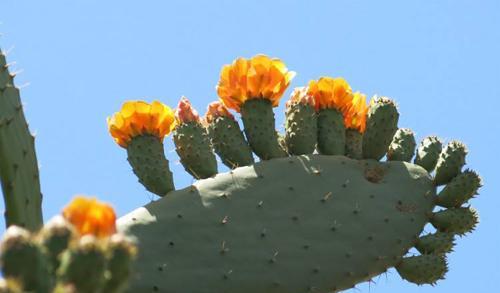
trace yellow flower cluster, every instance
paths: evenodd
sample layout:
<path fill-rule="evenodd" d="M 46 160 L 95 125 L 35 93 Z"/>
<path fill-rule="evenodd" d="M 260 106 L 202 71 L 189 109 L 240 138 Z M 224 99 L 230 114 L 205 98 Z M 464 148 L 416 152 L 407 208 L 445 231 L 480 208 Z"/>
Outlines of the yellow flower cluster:
<path fill-rule="evenodd" d="M 257 55 L 249 59 L 241 58 L 236 59 L 232 64 L 225 65 L 221 71 L 220 80 L 217 86 L 217 92 L 224 105 L 239 112 L 242 104 L 249 99 L 257 99 L 261 98 L 270 100 L 274 107 L 278 106 L 280 99 L 290 83 L 291 79 L 295 76 L 295 72 L 289 71 L 281 60 L 270 58 L 264 55 Z"/>
<path fill-rule="evenodd" d="M 133 137 L 145 134 L 153 135 L 157 137 L 161 140 L 171 132 L 175 125 L 174 112 L 167 106 L 160 102 L 155 101 L 150 104 L 143 101 L 129 101 L 124 103 L 120 111 L 116 113 L 107 120 L 109 132 L 117 143 L 121 146 L 125 148 Z"/>
<path fill-rule="evenodd" d="M 101 238 L 108 237 L 116 232 L 116 216 L 112 207 L 106 203 L 100 202 L 94 198 L 89 198 L 78 196 L 73 199 L 71 203 L 64 208 L 62 214 L 65 219 L 74 226 L 80 235 L 92 235 Z"/>
<path fill-rule="evenodd" d="M 361 93 L 357 92 L 354 93 L 351 105 L 343 113 L 344 117 L 345 127 L 349 129 L 353 129 L 357 130 L 362 133 L 366 130 L 366 117 L 367 119 L 368 106 L 366 102 L 366 96 Z"/>

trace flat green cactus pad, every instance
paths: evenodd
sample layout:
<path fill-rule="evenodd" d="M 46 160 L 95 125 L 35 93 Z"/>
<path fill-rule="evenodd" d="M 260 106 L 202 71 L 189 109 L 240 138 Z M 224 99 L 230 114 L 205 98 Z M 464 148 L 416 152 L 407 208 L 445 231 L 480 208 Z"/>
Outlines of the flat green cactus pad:
<path fill-rule="evenodd" d="M 305 155 L 264 161 L 199 181 L 190 187 L 169 193 L 163 198 L 134 211 L 119 220 L 119 227 L 138 238 L 140 251 L 131 285 L 130 292 L 193 292 L 201 293 L 310 292 L 332 292 L 352 287 L 397 265 L 412 246 L 428 221 L 434 207 L 435 187 L 429 175 L 422 167 L 404 162 L 379 162 L 372 160 L 352 160 L 342 156 Z"/>

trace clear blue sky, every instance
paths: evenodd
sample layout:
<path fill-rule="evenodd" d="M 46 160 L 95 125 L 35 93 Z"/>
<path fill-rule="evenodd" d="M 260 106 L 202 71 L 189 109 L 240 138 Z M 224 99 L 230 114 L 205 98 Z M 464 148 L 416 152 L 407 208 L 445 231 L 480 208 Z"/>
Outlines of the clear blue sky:
<path fill-rule="evenodd" d="M 34 1 L 2 0 L 0 7 L 0 47 L 10 50 L 9 61 L 18 61 L 14 68 L 23 71 L 16 80 L 18 86 L 24 85 L 22 94 L 32 131 L 38 135 L 36 143 L 41 170 L 45 219 L 51 217 L 77 193 L 95 195 L 114 204 L 120 216 L 154 198 L 135 179 L 126 160 L 126 152 L 114 144 L 107 131 L 105 118 L 117 110 L 125 99 L 160 99 L 174 108 L 181 94 L 189 97 L 197 109 L 204 113 L 207 103 L 216 99 L 215 87 L 221 66 L 240 56 L 248 57 L 260 52 L 282 58 L 290 69 L 299 73 L 291 86 L 300 86 L 321 75 L 344 76 L 355 89 L 366 93 L 387 95 L 397 100 L 401 113 L 400 126 L 414 129 L 419 139 L 427 135 L 436 134 L 446 139 L 457 138 L 466 143 L 470 150 L 468 166 L 480 172 L 485 183 L 480 196 L 471 203 L 480 211 L 481 223 L 476 232 L 458 241 L 455 251 L 449 256 L 450 268 L 447 279 L 434 288 L 427 286 L 419 287 L 400 280 L 395 270 L 377 280 L 378 285 L 361 285 L 358 292 L 491 292 L 498 289 L 500 277 L 500 200 L 498 167 L 500 84 L 500 1 L 357 1 L 353 0 L 337 1 L 96 1 Z M 190 184 L 192 180 L 179 164 L 169 136 L 166 146 L 178 188 Z M 277 111 L 277 121 L 283 123 L 282 105 Z"/>

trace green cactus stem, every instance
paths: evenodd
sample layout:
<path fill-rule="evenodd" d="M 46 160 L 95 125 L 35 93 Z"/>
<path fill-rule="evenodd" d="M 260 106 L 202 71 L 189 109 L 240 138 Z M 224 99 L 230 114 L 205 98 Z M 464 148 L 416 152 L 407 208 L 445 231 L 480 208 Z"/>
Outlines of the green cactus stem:
<path fill-rule="evenodd" d="M 102 292 L 109 293 L 117 293 L 124 292 L 128 284 L 128 281 L 131 274 L 131 266 L 136 254 L 136 249 L 134 244 L 124 236 L 120 234 L 116 234 L 111 237 L 107 248 L 108 252 L 108 276 Z"/>
<path fill-rule="evenodd" d="M 479 220 L 476 211 L 470 208 L 464 208 L 454 208 L 440 211 L 433 214 L 430 221 L 435 228 L 442 232 L 452 233 L 454 234 L 463 235 L 474 230 Z"/>
<path fill-rule="evenodd" d="M 318 142 L 317 149 L 320 154 L 329 155 L 345 155 L 345 150 L 346 138 L 344 120 L 342 114 L 339 110 L 331 108 L 327 108 L 323 109 L 320 109 L 318 113 Z"/>
<path fill-rule="evenodd" d="M 429 172 L 433 171 L 435 167 L 442 150 L 442 144 L 438 137 L 434 136 L 429 136 L 422 140 L 417 150 L 415 159 L 414 163 L 421 166 Z"/>
<path fill-rule="evenodd" d="M 286 131 L 284 139 L 286 146 L 288 152 L 292 155 L 312 154 L 316 148 L 317 138 L 317 116 L 314 108 L 311 104 L 297 102 L 287 105 L 285 123 L 285 131 Z"/>
<path fill-rule="evenodd" d="M 374 98 L 370 104 L 367 116 L 366 128 L 363 139 L 363 158 L 370 159 L 380 160 L 385 155 L 392 140 L 398 128 L 399 113 L 398 112 L 395 103 L 391 100 L 384 97 Z"/>
<path fill-rule="evenodd" d="M 407 128 L 399 128 L 396 132 L 390 145 L 387 152 L 387 159 L 389 160 L 410 162 L 413 157 L 415 153 L 416 142 L 415 139 L 414 134 L 412 130 Z"/>
<path fill-rule="evenodd" d="M 34 231 L 40 228 L 43 222 L 42 217 L 41 204 L 42 198 L 40 187 L 38 166 L 34 144 L 34 137 L 30 132 L 24 115 L 22 103 L 20 99 L 19 89 L 14 86 L 13 76 L 9 72 L 4 53 L 0 51 L 0 178 L 5 204 L 5 217 L 7 226 L 14 225 L 21 226 L 29 230 Z"/>
<path fill-rule="evenodd" d="M 265 160 L 287 156 L 286 152 L 280 145 L 275 127 L 275 120 L 271 102 L 267 99 L 249 99 L 243 103 L 240 110 L 242 119 L 244 126 L 244 131 L 247 139 L 253 151 L 260 159 Z"/>
<path fill-rule="evenodd" d="M 444 254 L 452 251 L 454 244 L 454 235 L 450 233 L 444 233 L 439 231 L 434 233 L 428 234 L 419 238 L 418 239 L 415 248 L 422 254 Z"/>
<path fill-rule="evenodd" d="M 363 134 L 358 131 L 359 130 L 353 129 L 347 129 L 346 132 L 346 139 L 345 150 L 346 156 L 347 156 L 353 159 L 361 159 L 362 157 L 362 148 Z"/>
<path fill-rule="evenodd" d="M 419 285 L 428 284 L 432 285 L 441 279 L 444 279 L 444 276 L 448 270 L 445 255 L 436 255 L 428 254 L 426 255 L 415 256 L 404 258 L 396 268 L 402 278 L 408 281 Z"/>
<path fill-rule="evenodd" d="M 169 192 L 175 189 L 173 181 L 172 173 L 169 168 L 169 162 L 166 158 L 164 152 L 164 147 L 162 141 L 157 137 L 152 135 L 144 134 L 133 138 L 127 146 L 128 161 L 132 167 L 133 171 L 139 179 L 139 181 L 147 190 L 160 196 L 164 196 Z"/>
<path fill-rule="evenodd" d="M 10 226 L 5 233 L 0 246 L 0 263 L 3 276 L 17 280 L 23 285 L 23 291 L 32 292 L 48 293 L 51 286 L 51 279 L 49 273 L 48 265 L 41 249 L 35 242 L 28 231 L 18 226 Z"/>
<path fill-rule="evenodd" d="M 233 117 L 227 116 L 218 116 L 208 123 L 207 130 L 215 151 L 219 156 L 225 165 L 232 169 L 242 166 L 252 165 L 254 161 L 252 152 L 241 131 L 238 122 Z"/>
<path fill-rule="evenodd" d="M 50 265 L 49 269 L 51 274 L 55 274 L 56 271 L 60 264 L 60 259 L 62 254 L 68 247 L 70 243 L 75 236 L 75 232 L 73 227 L 61 216 L 56 216 L 47 223 L 41 230 L 38 236 L 40 245 Z"/>
<path fill-rule="evenodd" d="M 61 264 L 58 270 L 58 274 L 62 283 L 73 285 L 78 293 L 93 293 L 100 292 L 105 282 L 106 262 L 105 252 L 98 241 L 92 236 L 84 236 L 79 240 L 78 244 L 65 251 L 62 257 Z"/>
<path fill-rule="evenodd" d="M 461 172 L 462 168 L 465 164 L 465 158 L 467 154 L 467 150 L 465 145 L 460 142 L 456 141 L 451 141 L 443 150 L 440 155 L 436 166 L 435 181 L 436 184 L 439 185 L 445 184 L 449 182 Z"/>
<path fill-rule="evenodd" d="M 400 258 L 414 245 L 415 237 L 421 233 L 434 206 L 435 188 L 427 172 L 421 167 L 403 162 L 356 161 L 342 156 L 303 155 L 265 161 L 219 174 L 213 178 L 197 181 L 193 186 L 170 193 L 165 197 L 132 212 L 118 221 L 119 229 L 139 239 L 139 253 L 134 270 L 142 274 L 131 281 L 131 292 L 163 291 L 208 293 L 219 292 L 269 292 L 299 292 L 305 288 L 315 287 L 319 293 L 343 290 L 370 279 L 398 263 Z M 377 184 L 371 179 L 376 172 L 380 180 Z"/>
<path fill-rule="evenodd" d="M 477 194 L 479 188 L 482 186 L 481 179 L 477 173 L 471 170 L 467 170 L 453 178 L 443 189 L 439 194 L 436 200 L 437 205 L 448 208 L 456 207 L 460 207 L 475 195 Z"/>

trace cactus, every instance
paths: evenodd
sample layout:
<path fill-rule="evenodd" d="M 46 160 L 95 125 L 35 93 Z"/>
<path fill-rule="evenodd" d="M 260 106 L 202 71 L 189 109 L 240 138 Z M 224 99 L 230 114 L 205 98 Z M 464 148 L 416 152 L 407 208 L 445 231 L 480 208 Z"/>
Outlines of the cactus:
<path fill-rule="evenodd" d="M 276 131 L 273 111 L 294 75 L 281 60 L 258 55 L 250 59 L 241 58 L 223 67 L 217 89 L 220 101 L 211 104 L 204 119 L 200 118 L 187 99 L 182 97 L 175 113 L 162 103 L 135 101 L 125 103 L 120 112 L 108 119 L 109 130 L 116 143 L 126 149 L 132 169 L 146 189 L 162 197 L 120 218 L 117 223 L 120 232 L 116 235 L 115 216 L 110 207 L 93 199 L 76 198 L 62 213 L 62 217 L 49 222 L 40 232 L 31 233 L 18 227 L 11 227 L 2 244 L 0 259 L 6 281 L 0 283 L 0 290 L 8 292 L 27 291 L 60 293 L 77 292 L 124 292 L 130 279 L 130 292 L 234 292 L 336 292 L 354 287 L 394 267 L 403 279 L 416 284 L 434 284 L 445 277 L 447 270 L 446 254 L 453 249 L 455 236 L 472 232 L 478 222 L 477 213 L 466 204 L 478 191 L 482 183 L 475 171 L 461 171 L 465 163 L 466 147 L 454 140 L 442 150 L 440 141 L 430 136 L 420 144 L 413 165 L 416 143 L 411 129 L 398 129 L 399 114 L 394 102 L 387 98 L 373 98 L 367 106 L 365 95 L 353 91 L 343 78 L 322 77 L 295 91 L 286 107 L 285 136 Z M 199 180 L 184 189 L 175 190 L 162 142 L 171 132 L 182 164 L 188 173 Z M 217 174 L 216 153 L 232 171 Z M 244 126 L 244 136 L 229 109 L 240 112 Z M 429 222 L 436 228 L 436 232 L 420 235 Z M 139 241 L 137 260 L 133 262 L 137 250 L 129 236 Z M 30 267 L 12 265 L 30 259 Z M 407 255 L 415 247 L 420 255 Z M 252 152 L 262 160 L 255 163 Z M 437 194 L 439 185 L 446 186 Z M 3 185 L 10 180 L 2 178 Z"/>
<path fill-rule="evenodd" d="M 33 231 L 41 227 L 43 221 L 41 207 L 42 195 L 40 190 L 39 173 L 34 144 L 35 137 L 30 133 L 25 118 L 18 88 L 14 84 L 14 75 L 10 74 L 4 53 L 0 51 L 0 177 L 6 210 L 5 217 L 7 225 L 17 225 Z"/>

